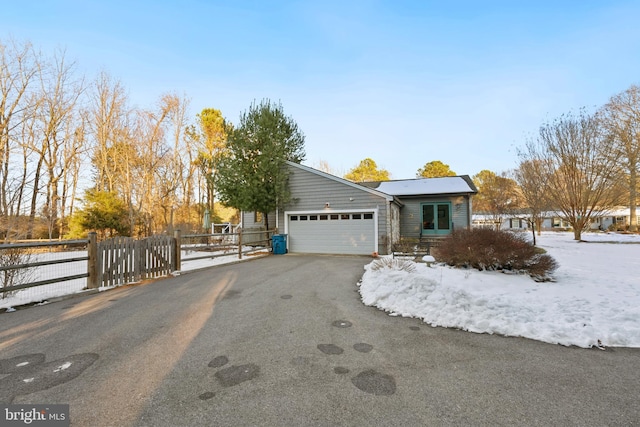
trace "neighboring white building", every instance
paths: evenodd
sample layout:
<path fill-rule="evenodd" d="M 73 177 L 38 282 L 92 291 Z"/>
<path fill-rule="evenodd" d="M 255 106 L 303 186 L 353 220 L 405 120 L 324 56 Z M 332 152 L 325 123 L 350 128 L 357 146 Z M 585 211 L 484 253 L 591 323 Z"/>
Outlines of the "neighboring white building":
<path fill-rule="evenodd" d="M 598 218 L 598 221 L 595 227 L 603 230 L 607 230 L 611 227 L 622 230 L 627 229 L 630 224 L 630 207 L 619 207 L 604 214 Z M 636 225 L 640 225 L 640 208 L 636 208 Z"/>
<path fill-rule="evenodd" d="M 472 227 L 495 227 L 499 221 L 501 230 L 508 230 L 529 229 L 528 221 L 529 215 L 525 214 L 519 215 L 504 215 L 498 222 L 495 216 L 482 214 L 473 214 L 472 223 Z M 611 226 L 620 229 L 626 229 L 630 223 L 630 212 L 629 208 L 621 207 L 616 208 L 616 209 L 604 212 L 593 219 L 590 226 L 590 230 L 609 230 Z M 561 212 L 546 212 L 543 214 L 542 231 L 549 231 L 554 230 L 559 231 L 565 231 L 572 228 Z M 640 208 L 637 208 L 637 224 L 640 225 Z"/>
<path fill-rule="evenodd" d="M 529 227 L 527 219 L 528 215 L 514 216 L 505 216 L 501 218 L 497 218 L 493 215 L 477 214 L 472 214 L 472 226 L 478 228 L 495 228 L 498 223 L 500 224 L 499 228 L 502 230 L 523 229 L 528 229 Z"/>

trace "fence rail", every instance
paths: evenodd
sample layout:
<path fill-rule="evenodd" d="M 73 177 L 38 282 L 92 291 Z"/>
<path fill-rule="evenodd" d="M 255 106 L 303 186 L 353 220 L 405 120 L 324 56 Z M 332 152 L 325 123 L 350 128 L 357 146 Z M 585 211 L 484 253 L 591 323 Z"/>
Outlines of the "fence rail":
<path fill-rule="evenodd" d="M 206 255 L 189 256 L 188 258 L 182 258 L 178 264 L 176 269 L 180 269 L 180 263 L 184 261 L 189 261 L 205 259 L 211 259 L 226 256 L 237 253 L 239 260 L 243 255 L 260 251 L 271 247 L 271 239 L 276 230 L 242 231 L 241 229 L 236 232 L 215 233 L 209 234 L 197 234 L 181 235 L 179 231 L 175 233 L 176 243 L 179 248 L 186 251 L 203 253 L 208 252 Z"/>
<path fill-rule="evenodd" d="M 118 237 L 99 242 L 95 233 L 90 233 L 88 239 L 57 241 L 19 242 L 0 244 L 0 301 L 17 292 L 36 287 L 83 279 L 80 290 L 76 284 L 68 293 L 103 287 L 112 287 L 167 275 L 180 270 L 182 262 L 236 255 L 240 260 L 244 255 L 259 251 L 270 250 L 272 237 L 275 230 L 244 231 L 240 229 L 234 232 L 229 228 L 222 233 L 181 235 L 179 230 L 175 232 L 174 236 L 160 235 L 138 240 L 125 237 Z M 17 275 L 30 271 L 35 271 L 55 265 L 69 265 L 76 262 L 69 274 L 44 277 L 40 280 L 15 280 Z M 60 259 L 43 259 L 34 260 L 32 255 L 55 251 L 68 255 L 67 251 L 57 251 L 64 248 L 85 251 L 87 255 L 79 254 Z M 183 257 L 182 252 L 188 253 L 195 252 L 197 256 Z M 11 258 L 6 257 L 12 254 L 26 254 L 22 256 L 16 255 Z M 84 263 L 81 268 L 77 263 Z"/>
<path fill-rule="evenodd" d="M 89 277 L 88 270 L 84 273 L 63 276 L 13 285 L 16 271 L 26 271 L 30 269 L 39 267 L 83 261 L 88 261 L 90 257 L 86 256 L 31 262 L 23 262 L 30 258 L 30 251 L 41 249 L 47 249 L 63 247 L 79 247 L 86 248 L 90 241 L 89 239 L 81 239 L 79 240 L 53 241 L 41 242 L 18 242 L 14 243 L 0 244 L 0 257 L 2 257 L 2 262 L 0 266 L 0 294 L 3 296 L 8 293 L 28 288 Z M 13 254 L 12 259 L 7 259 L 6 254 Z M 11 262 L 16 260 L 20 260 L 17 262 Z"/>

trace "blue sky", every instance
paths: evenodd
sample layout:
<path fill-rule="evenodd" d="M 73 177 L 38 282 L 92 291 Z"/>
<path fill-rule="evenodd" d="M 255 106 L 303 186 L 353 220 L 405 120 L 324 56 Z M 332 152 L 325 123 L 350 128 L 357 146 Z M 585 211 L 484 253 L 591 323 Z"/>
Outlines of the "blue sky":
<path fill-rule="evenodd" d="M 296 120 L 306 136 L 307 165 L 316 166 L 322 159 L 341 175 L 368 156 L 390 171 L 393 179 L 413 178 L 418 168 L 435 159 L 447 163 L 456 173 L 473 175 L 483 169 L 499 172 L 516 167 L 516 150 L 548 120 L 583 107 L 593 109 L 640 80 L 640 2 L 634 1 L 348 1 L 135 1 L 36 0 L 4 4 L 0 16 L 0 40 L 30 41 L 48 55 L 61 47 L 90 80 L 103 68 L 124 84 L 134 105 L 150 109 L 163 93 L 171 92 L 190 97 L 192 116 L 204 108 L 218 108 L 233 123 L 252 101 L 267 98 L 282 102 L 285 112 Z"/>

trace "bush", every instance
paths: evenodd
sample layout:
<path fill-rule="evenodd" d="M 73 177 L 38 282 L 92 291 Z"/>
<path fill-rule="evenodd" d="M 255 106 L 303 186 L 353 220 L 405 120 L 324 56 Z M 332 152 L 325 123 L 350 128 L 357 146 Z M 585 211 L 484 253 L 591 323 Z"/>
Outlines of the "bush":
<path fill-rule="evenodd" d="M 491 229 L 479 229 L 472 229 L 456 230 L 439 244 L 434 250 L 436 259 L 452 266 L 461 267 L 469 267 L 481 270 L 508 270 L 527 273 L 537 280 L 550 280 L 549 275 L 558 267 L 557 263 L 550 255 L 543 253 L 529 242 L 525 235 L 506 231 L 498 231 Z"/>
<path fill-rule="evenodd" d="M 393 252 L 398 252 L 408 254 L 412 253 L 418 249 L 419 239 L 415 238 L 409 238 L 403 237 L 397 242 L 392 245 Z"/>
<path fill-rule="evenodd" d="M 23 268 L 12 268 L 20 265 L 29 264 L 32 259 L 32 255 L 26 248 L 9 248 L 0 250 L 0 267 L 4 267 L 0 274 L 0 288 L 4 289 L 14 286 L 29 283 L 34 273 L 33 268 L 29 267 Z M 0 292 L 0 299 L 4 299 L 13 295 L 18 291 L 8 291 Z"/>
<path fill-rule="evenodd" d="M 389 269 L 399 271 L 405 271 L 410 273 L 416 270 L 415 264 L 413 262 L 406 260 L 390 258 L 391 257 L 384 257 L 374 261 L 374 262 L 371 268 L 374 271 L 385 269 Z"/>

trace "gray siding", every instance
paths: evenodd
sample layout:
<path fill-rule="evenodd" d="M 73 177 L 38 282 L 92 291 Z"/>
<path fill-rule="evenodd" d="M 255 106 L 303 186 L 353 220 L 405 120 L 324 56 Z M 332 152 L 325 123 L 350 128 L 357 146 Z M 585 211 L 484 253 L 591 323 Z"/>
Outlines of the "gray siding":
<path fill-rule="evenodd" d="M 265 227 L 265 221 L 259 222 L 260 223 L 255 222 L 255 212 L 241 212 L 241 221 L 244 229 L 252 228 L 256 228 Z M 268 215 L 269 227 L 270 229 L 274 229 L 276 226 L 276 217 L 275 213 L 271 213 Z"/>
<path fill-rule="evenodd" d="M 322 211 L 328 213 L 334 213 L 343 210 L 367 210 L 378 209 L 378 252 L 382 254 L 388 253 L 387 222 L 387 206 L 389 202 L 383 197 L 370 192 L 330 178 L 295 167 L 289 166 L 291 171 L 289 184 L 292 200 L 284 209 L 279 212 L 279 223 L 281 231 L 284 232 L 284 211 Z M 324 207 L 329 203 L 329 208 Z"/>
<path fill-rule="evenodd" d="M 470 209 L 469 202 L 470 198 L 466 196 L 451 196 L 453 197 L 413 198 L 398 198 L 405 204 L 401 209 L 400 232 L 403 237 L 420 237 L 421 227 L 421 203 L 430 202 L 451 202 L 452 214 L 453 229 L 466 228 L 470 227 L 469 220 L 469 215 Z"/>

